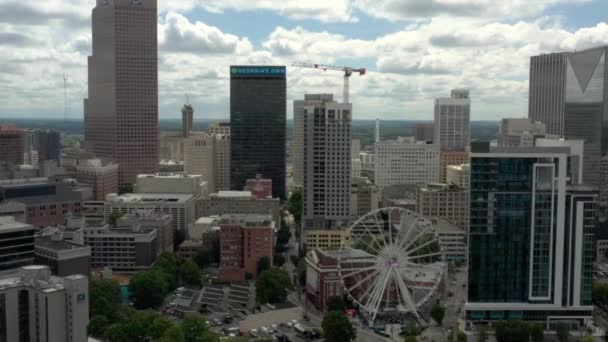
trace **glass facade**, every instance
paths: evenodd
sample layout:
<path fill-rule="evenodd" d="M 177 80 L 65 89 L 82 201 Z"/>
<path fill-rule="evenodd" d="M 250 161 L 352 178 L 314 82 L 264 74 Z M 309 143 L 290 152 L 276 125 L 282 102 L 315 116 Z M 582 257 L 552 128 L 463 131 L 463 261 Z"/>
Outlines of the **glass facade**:
<path fill-rule="evenodd" d="M 272 179 L 272 187 L 273 197 L 285 198 L 286 158 L 286 82 L 285 67 L 231 66 L 230 101 L 231 147 L 231 187 L 235 190 L 242 190 L 247 179 L 254 178 L 261 173 L 264 177 Z"/>

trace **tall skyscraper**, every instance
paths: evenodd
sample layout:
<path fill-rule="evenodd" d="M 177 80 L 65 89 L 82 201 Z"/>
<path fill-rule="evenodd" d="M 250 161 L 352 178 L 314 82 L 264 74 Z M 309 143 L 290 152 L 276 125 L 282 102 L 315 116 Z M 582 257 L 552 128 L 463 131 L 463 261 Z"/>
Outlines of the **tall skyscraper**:
<path fill-rule="evenodd" d="M 20 165 L 23 164 L 24 158 L 24 149 L 25 135 L 23 130 L 18 129 L 13 125 L 0 125 L 0 162 L 10 162 L 16 165 Z"/>
<path fill-rule="evenodd" d="M 537 138 L 543 138 L 547 136 L 546 131 L 546 125 L 540 122 L 536 122 L 526 118 L 503 118 L 499 129 L 498 138 L 498 146 L 505 147 L 530 147 L 534 146 L 534 143 Z M 553 138 L 560 138 L 556 134 Z"/>
<path fill-rule="evenodd" d="M 435 100 L 434 119 L 434 134 L 433 143 L 440 145 L 442 151 L 463 151 L 469 145 L 470 139 L 470 99 L 468 90 L 452 90 L 450 98 L 439 98 Z"/>
<path fill-rule="evenodd" d="M 124 188 L 131 188 L 138 174 L 156 173 L 158 166 L 158 64 L 157 27 L 157 0 L 97 0 L 97 4 L 92 13 L 92 56 L 88 58 L 89 74 L 88 88 L 89 96 L 84 102 L 85 114 L 85 147 L 98 157 L 111 159 L 119 164 L 119 187 Z"/>
<path fill-rule="evenodd" d="M 587 50 L 570 53 L 567 57 L 566 84 L 566 93 L 564 117 L 564 136 L 568 139 L 579 139 L 585 141 L 583 167 L 584 181 L 586 185 L 601 186 L 601 159 L 608 154 L 608 89 L 606 83 L 608 79 L 608 71 L 606 54 L 608 46 L 604 46 Z M 604 193 L 608 190 L 603 187 L 599 191 Z"/>
<path fill-rule="evenodd" d="M 489 321 L 507 319 L 520 319 L 538 321 L 563 320 L 578 321 L 582 326 L 592 315 L 591 290 L 594 252 L 593 239 L 596 220 L 597 192 L 592 188 L 581 185 L 582 177 L 572 168 L 580 157 L 578 149 L 569 146 L 524 148 L 502 147 L 490 148 L 489 143 L 474 143 L 472 147 L 471 170 L 469 247 L 468 258 L 468 296 L 465 308 L 467 321 Z"/>
<path fill-rule="evenodd" d="M 561 52 L 559 53 L 545 54 L 531 57 L 530 62 L 529 87 L 529 103 L 528 116 L 530 120 L 540 122 L 546 125 L 546 133 L 563 136 L 566 87 L 566 69 L 568 53 Z"/>
<path fill-rule="evenodd" d="M 284 198 L 286 193 L 285 185 L 286 181 L 286 68 L 282 66 L 230 66 L 230 101 L 231 155 L 231 188 L 236 189 L 242 189 L 248 179 L 253 178 L 259 174 L 266 178 L 272 179 L 273 189 L 273 197 Z"/>
<path fill-rule="evenodd" d="M 188 137 L 191 131 L 193 131 L 193 119 L 194 111 L 192 105 L 188 104 L 185 104 L 182 109 L 182 136 L 184 137 Z"/>
<path fill-rule="evenodd" d="M 418 124 L 415 126 L 415 130 L 414 134 L 415 138 L 416 141 L 420 141 L 433 142 L 434 130 L 434 124 L 430 123 L 430 124 L 426 123 L 428 124 Z"/>
<path fill-rule="evenodd" d="M 304 229 L 328 229 L 343 228 L 347 225 L 350 218 L 350 203 L 351 183 L 352 105 L 333 101 L 333 95 L 327 94 L 306 95 L 303 114 L 303 225 Z"/>

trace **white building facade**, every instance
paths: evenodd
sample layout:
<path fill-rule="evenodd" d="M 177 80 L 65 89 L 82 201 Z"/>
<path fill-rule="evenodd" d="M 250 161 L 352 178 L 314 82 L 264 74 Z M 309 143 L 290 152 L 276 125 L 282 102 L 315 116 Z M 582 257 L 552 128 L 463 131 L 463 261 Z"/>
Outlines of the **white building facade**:
<path fill-rule="evenodd" d="M 440 175 L 440 151 L 439 146 L 434 144 L 414 143 L 404 143 L 387 141 L 375 144 L 375 177 L 376 185 L 381 189 L 387 186 L 405 184 L 419 184 L 438 183 Z"/>

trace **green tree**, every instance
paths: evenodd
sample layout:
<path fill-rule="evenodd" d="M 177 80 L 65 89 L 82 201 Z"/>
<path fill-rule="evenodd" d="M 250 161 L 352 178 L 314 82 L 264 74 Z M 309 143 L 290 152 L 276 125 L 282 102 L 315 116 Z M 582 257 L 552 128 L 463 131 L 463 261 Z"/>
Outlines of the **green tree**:
<path fill-rule="evenodd" d="M 288 291 L 293 289 L 289 276 L 284 270 L 276 269 L 271 269 L 265 271 L 259 275 L 256 284 L 256 301 L 261 304 L 270 303 L 281 303 L 286 300 Z"/>
<path fill-rule="evenodd" d="M 420 330 L 416 322 L 412 321 L 408 321 L 408 322 L 405 328 L 404 334 L 407 336 L 417 336 L 420 334 Z"/>
<path fill-rule="evenodd" d="M 530 330 L 529 325 L 525 322 L 518 320 L 512 320 L 504 321 L 496 321 L 494 325 L 495 331 L 495 336 L 498 342 L 512 342 L 527 341 L 530 336 Z"/>
<path fill-rule="evenodd" d="M 118 283 L 112 280 L 100 279 L 102 280 L 92 279 L 90 284 L 89 305 L 91 317 L 98 315 L 102 315 L 111 319 L 115 313 L 117 305 L 121 303 L 120 287 Z"/>
<path fill-rule="evenodd" d="M 109 222 L 110 226 L 115 227 L 117 226 L 118 221 L 122 216 L 122 214 L 121 213 L 117 211 L 113 211 L 110 216 L 109 218 Z"/>
<path fill-rule="evenodd" d="M 174 325 L 164 332 L 163 336 L 156 341 L 154 342 L 186 342 L 183 331 L 181 327 L 182 326 Z"/>
<path fill-rule="evenodd" d="M 442 325 L 442 321 L 445 315 L 445 308 L 444 308 L 440 305 L 436 304 L 432 306 L 431 313 L 431 317 L 436 321 L 438 325 Z"/>
<path fill-rule="evenodd" d="M 201 286 L 201 271 L 197 264 L 191 260 L 187 260 L 182 263 L 179 267 L 180 278 L 185 284 L 197 286 Z"/>
<path fill-rule="evenodd" d="M 457 333 L 457 342 L 467 342 L 467 337 L 465 333 L 459 330 Z"/>
<path fill-rule="evenodd" d="M 211 253 L 206 249 L 201 248 L 195 253 L 193 257 L 193 261 L 202 269 L 206 269 L 211 263 Z"/>
<path fill-rule="evenodd" d="M 207 327 L 205 321 L 201 315 L 197 314 L 192 314 L 185 317 L 182 322 L 182 330 L 184 334 L 185 340 L 189 342 L 207 342 L 212 341 L 211 335 L 207 334 L 209 332 Z"/>
<path fill-rule="evenodd" d="M 104 333 L 107 328 L 111 323 L 107 317 L 103 315 L 96 315 L 91 318 L 89 322 L 88 328 L 88 332 L 91 336 L 99 338 L 103 337 Z"/>
<path fill-rule="evenodd" d="M 351 341 L 355 340 L 356 336 L 356 329 L 352 326 L 350 322 L 341 312 L 333 311 L 325 315 L 322 323 L 322 327 L 324 334 L 324 342 L 344 342 Z"/>
<path fill-rule="evenodd" d="M 270 258 L 263 256 L 258 259 L 257 269 L 257 273 L 258 275 L 271 268 L 271 265 Z"/>
<path fill-rule="evenodd" d="M 284 265 L 285 261 L 285 259 L 284 255 L 280 254 L 276 254 L 274 257 L 274 263 L 276 267 L 280 267 Z"/>
<path fill-rule="evenodd" d="M 477 341 L 480 342 L 486 342 L 488 339 L 487 330 L 485 326 L 480 326 L 477 333 Z"/>
<path fill-rule="evenodd" d="M 569 340 L 569 328 L 567 324 L 562 322 L 558 322 L 556 327 L 556 331 L 558 339 L 561 342 L 568 342 Z"/>
<path fill-rule="evenodd" d="M 288 200 L 287 207 L 289 211 L 293 216 L 296 223 L 300 223 L 301 221 L 302 213 L 303 209 L 302 202 L 302 193 L 297 191 L 292 193 Z"/>
<path fill-rule="evenodd" d="M 157 258 L 154 265 L 154 269 L 162 272 L 165 276 L 169 286 L 171 290 L 177 287 L 177 283 L 179 270 L 179 261 L 177 257 L 174 253 L 168 252 L 162 252 Z"/>
<path fill-rule="evenodd" d="M 154 270 L 140 272 L 134 275 L 130 281 L 129 288 L 131 292 L 134 305 L 137 309 L 144 309 L 155 308 L 161 305 L 169 289 L 166 279 L 162 272 Z"/>
<path fill-rule="evenodd" d="M 329 297 L 326 302 L 327 310 L 329 312 L 333 311 L 344 312 L 345 308 L 345 304 L 344 303 L 343 298 L 335 296 L 333 297 Z"/>
<path fill-rule="evenodd" d="M 306 284 L 306 273 L 307 267 L 306 262 L 304 258 L 303 259 L 302 257 L 298 263 L 297 269 L 298 275 L 298 280 L 301 287 L 304 287 Z"/>
<path fill-rule="evenodd" d="M 414 336 L 407 336 L 404 338 L 404 342 L 417 342 L 417 338 Z"/>
<path fill-rule="evenodd" d="M 535 323 L 530 325 L 530 333 L 531 341 L 534 342 L 540 342 L 544 341 L 544 330 L 543 325 L 539 323 Z"/>

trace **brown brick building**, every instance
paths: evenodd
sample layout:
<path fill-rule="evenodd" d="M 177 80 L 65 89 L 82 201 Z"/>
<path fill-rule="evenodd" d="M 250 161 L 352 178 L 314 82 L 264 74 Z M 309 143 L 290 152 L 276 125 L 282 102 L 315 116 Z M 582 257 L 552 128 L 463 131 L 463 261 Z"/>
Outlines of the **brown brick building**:
<path fill-rule="evenodd" d="M 6 161 L 14 163 L 16 165 L 21 165 L 24 161 L 24 144 L 25 134 L 23 130 L 18 129 L 13 125 L 0 125 L 0 161 Z"/>

